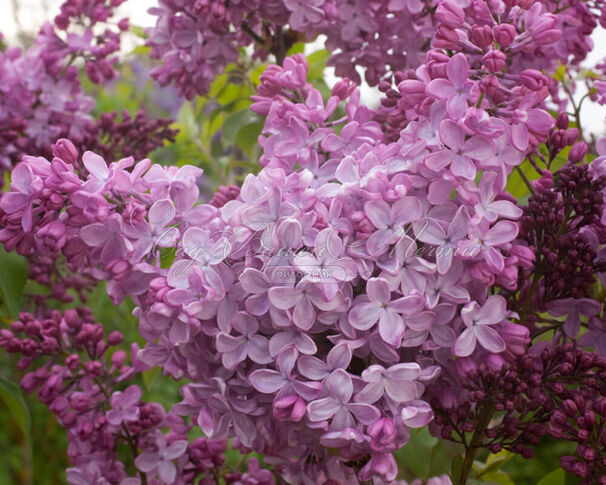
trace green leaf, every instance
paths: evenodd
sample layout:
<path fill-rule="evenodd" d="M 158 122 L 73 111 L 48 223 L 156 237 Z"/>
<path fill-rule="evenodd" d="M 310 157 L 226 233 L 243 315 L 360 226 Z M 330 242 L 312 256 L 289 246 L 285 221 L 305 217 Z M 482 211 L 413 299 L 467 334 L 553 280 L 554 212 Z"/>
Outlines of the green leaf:
<path fill-rule="evenodd" d="M 461 474 L 464 461 L 463 455 L 457 455 L 452 460 L 450 476 L 453 483 L 457 483 Z"/>
<path fill-rule="evenodd" d="M 536 485 L 565 485 L 566 478 L 566 474 L 563 469 L 559 468 L 559 469 L 554 470 L 541 479 Z"/>
<path fill-rule="evenodd" d="M 397 462 L 404 465 L 404 467 L 414 474 L 414 477 L 424 479 L 429 478 L 430 462 L 428 458 L 431 454 L 433 448 L 438 443 L 438 439 L 430 435 L 427 428 L 421 428 L 412 432 L 408 443 L 402 448 L 394 453 Z"/>
<path fill-rule="evenodd" d="M 226 118 L 222 128 L 223 132 L 223 138 L 231 144 L 242 127 L 254 121 L 255 117 L 254 113 L 247 109 L 245 109 L 234 114 L 230 115 Z"/>
<path fill-rule="evenodd" d="M 2 377 L 0 377 L 0 399 L 5 403 L 21 430 L 25 438 L 27 445 L 31 447 L 31 420 L 30 413 L 21 390 L 18 385 L 13 382 Z"/>
<path fill-rule="evenodd" d="M 566 72 L 566 65 L 561 63 L 560 64 L 556 71 L 553 75 L 553 78 L 560 82 L 562 82 L 564 79 Z"/>
<path fill-rule="evenodd" d="M 145 29 L 143 27 L 134 25 L 130 25 L 129 27 L 129 31 L 133 33 L 138 37 L 139 37 L 143 39 L 147 39 L 148 35 L 145 33 Z"/>
<path fill-rule="evenodd" d="M 161 367 L 155 366 L 148 370 L 143 372 L 142 375 L 145 386 L 148 391 L 152 389 L 155 383 L 161 375 Z"/>
<path fill-rule="evenodd" d="M 509 476 L 509 475 L 501 470 L 496 471 L 482 475 L 482 479 L 488 482 L 495 483 L 502 485 L 515 485 L 513 481 Z"/>
<path fill-rule="evenodd" d="M 308 80 L 324 79 L 324 71 L 326 66 L 326 62 L 330 54 L 326 49 L 322 49 L 311 54 L 307 57 L 309 68 Z"/>
<path fill-rule="evenodd" d="M 295 42 L 289 50 L 287 54 L 287 56 L 291 56 L 299 53 L 303 53 L 305 48 L 305 43 L 301 42 Z"/>
<path fill-rule="evenodd" d="M 0 248 L 0 288 L 3 298 L 3 303 L 12 318 L 18 318 L 19 313 L 23 307 L 24 302 L 23 289 L 27 280 L 28 271 L 26 259 L 13 252 L 8 253 L 2 248 Z"/>
<path fill-rule="evenodd" d="M 503 450 L 496 454 L 490 454 L 487 459 L 484 467 L 478 475 L 484 477 L 485 475 L 497 472 L 516 455 L 506 450 Z"/>
<path fill-rule="evenodd" d="M 197 125 L 194 111 L 191 102 L 185 102 L 181 107 L 177 116 L 177 123 L 181 135 L 190 140 L 197 138 L 199 130 Z"/>
<path fill-rule="evenodd" d="M 242 127 L 238 132 L 235 139 L 236 144 L 244 153 L 250 161 L 256 161 L 255 150 L 258 146 L 258 138 L 263 128 L 263 123 L 260 121 L 256 121 Z"/>
<path fill-rule="evenodd" d="M 151 51 L 151 47 L 145 45 L 141 45 L 136 47 L 131 51 L 131 54 L 149 57 L 149 55 Z"/>

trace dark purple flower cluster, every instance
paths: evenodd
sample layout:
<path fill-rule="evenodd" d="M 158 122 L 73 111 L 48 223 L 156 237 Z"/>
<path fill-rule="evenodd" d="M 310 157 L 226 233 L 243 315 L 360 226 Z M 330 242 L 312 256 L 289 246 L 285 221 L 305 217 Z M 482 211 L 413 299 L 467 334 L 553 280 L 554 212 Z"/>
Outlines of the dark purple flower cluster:
<path fill-rule="evenodd" d="M 467 359 L 458 359 L 452 380 L 445 376 L 428 390 L 434 394 L 431 403 L 436 414 L 430 429 L 438 436 L 476 448 L 485 447 L 494 453 L 504 448 L 530 459 L 534 453 L 533 449 L 545 436 L 577 443 L 576 456 L 562 456 L 561 461 L 564 469 L 584 479 L 585 484 L 606 483 L 606 374 L 606 360 L 579 348 L 572 343 L 544 342 L 530 347 L 527 353 L 518 356 L 499 369 L 477 364 Z"/>
<path fill-rule="evenodd" d="M 171 128 L 172 120 L 168 118 L 149 119 L 143 110 L 139 110 L 133 117 L 128 111 L 123 111 L 121 117 L 115 112 L 103 113 L 95 124 L 87 132 L 87 138 L 82 144 L 83 149 L 91 150 L 107 159 L 117 159 L 126 158 L 131 156 L 136 159 L 143 159 L 156 149 L 174 141 L 178 130 Z"/>

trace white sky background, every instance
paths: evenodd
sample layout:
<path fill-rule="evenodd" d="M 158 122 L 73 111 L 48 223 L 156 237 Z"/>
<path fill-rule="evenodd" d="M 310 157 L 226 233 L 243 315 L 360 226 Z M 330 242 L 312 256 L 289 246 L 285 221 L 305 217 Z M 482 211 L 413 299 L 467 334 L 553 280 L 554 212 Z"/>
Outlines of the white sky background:
<path fill-rule="evenodd" d="M 10 41 L 18 33 L 13 5 L 19 5 L 17 13 L 19 23 L 26 32 L 36 32 L 44 22 L 58 13 L 62 0 L 0 0 L 0 31 L 4 33 L 6 39 Z M 598 135 L 606 134 L 606 106 L 600 106 L 586 99 L 583 105 L 581 115 L 582 123 L 586 131 Z M 133 25 L 144 27 L 153 25 L 155 18 L 147 13 L 147 9 L 157 4 L 156 0 L 127 0 L 120 8 L 121 13 L 129 18 Z M 606 45 L 606 31 L 599 26 L 593 34 L 595 47 L 584 64 L 589 67 L 594 65 L 606 56 L 606 50 L 600 47 Z M 367 104 L 376 105 L 378 101 L 377 90 L 366 86 L 362 86 L 362 98 Z M 336 81 L 332 69 L 327 69 L 327 80 L 330 86 Z M 583 86 L 578 86 L 581 88 L 577 94 L 578 99 L 586 92 Z M 317 48 L 321 48 L 321 42 L 317 44 Z"/>

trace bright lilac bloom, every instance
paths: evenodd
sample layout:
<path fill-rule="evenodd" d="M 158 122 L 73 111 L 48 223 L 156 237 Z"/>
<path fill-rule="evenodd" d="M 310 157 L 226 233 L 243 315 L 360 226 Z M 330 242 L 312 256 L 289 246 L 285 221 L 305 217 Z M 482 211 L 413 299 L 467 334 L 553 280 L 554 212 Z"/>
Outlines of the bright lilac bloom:
<path fill-rule="evenodd" d="M 434 79 L 427 85 L 426 92 L 430 95 L 437 99 L 443 99 L 448 100 L 446 104 L 449 115 L 456 119 L 460 119 L 465 113 L 468 106 L 467 101 L 472 97 L 472 89 L 476 83 L 469 80 L 469 67 L 466 56 L 460 52 L 449 59 L 446 68 L 446 75 L 447 79 Z"/>
<path fill-rule="evenodd" d="M 417 244 L 412 238 L 406 235 L 399 240 L 395 248 L 386 255 L 387 257 L 382 258 L 377 261 L 377 265 L 385 271 L 380 276 L 389 281 L 393 288 L 399 285 L 403 294 L 408 296 L 414 289 L 423 294 L 427 279 L 427 275 L 435 272 L 435 264 L 417 256 Z"/>
<path fill-rule="evenodd" d="M 98 465 L 94 462 L 85 467 L 81 466 L 76 468 L 69 468 L 66 470 L 67 482 L 73 485 L 110 485 L 110 482 L 103 477 Z"/>
<path fill-rule="evenodd" d="M 405 8 L 411 13 L 415 14 L 421 12 L 423 5 L 420 0 L 390 0 L 388 7 L 390 11 L 401 11 Z"/>
<path fill-rule="evenodd" d="M 388 282 L 381 278 L 370 278 L 366 286 L 366 293 L 350 311 L 349 316 L 349 323 L 358 330 L 369 330 L 379 321 L 379 333 L 385 342 L 396 347 L 400 344 L 404 331 L 404 323 L 401 314 L 411 315 L 421 310 L 424 305 L 424 299 L 420 294 L 416 294 L 392 300 Z"/>
<path fill-rule="evenodd" d="M 456 214 L 449 223 L 447 227 L 445 222 L 440 220 L 430 218 L 420 221 L 413 226 L 416 237 L 421 241 L 428 244 L 432 244 L 437 246 L 435 253 L 438 273 L 443 275 L 447 273 L 452 265 L 458 243 L 467 235 L 469 218 L 467 210 L 464 206 L 458 210 Z"/>
<path fill-rule="evenodd" d="M 281 192 L 278 188 L 274 188 L 267 198 L 266 204 L 258 205 L 254 205 L 246 209 L 242 214 L 242 222 L 253 230 L 273 231 L 276 225 L 281 218 L 292 217 L 296 215 L 297 211 L 295 207 L 288 202 L 283 201 Z"/>
<path fill-rule="evenodd" d="M 466 288 L 461 286 L 459 282 L 463 275 L 464 269 L 461 262 L 456 261 L 444 275 L 438 275 L 428 279 L 424 294 L 428 308 L 434 309 L 441 299 L 456 304 L 467 303 L 470 299 L 470 295 Z"/>
<path fill-rule="evenodd" d="M 306 99 L 305 104 L 298 104 L 295 108 L 300 117 L 311 123 L 321 124 L 333 114 L 338 104 L 338 98 L 333 96 L 328 101 L 325 108 L 321 93 L 315 89 L 311 89 Z"/>
<path fill-rule="evenodd" d="M 478 201 L 474 207 L 476 213 L 474 217 L 474 222 L 478 222 L 484 219 L 491 223 L 495 222 L 497 218 L 502 217 L 510 219 L 518 219 L 522 214 L 522 210 L 509 200 L 495 200 L 496 196 L 503 192 L 503 188 L 498 185 L 504 185 L 499 183 L 497 174 L 493 172 L 485 172 L 479 184 Z"/>
<path fill-rule="evenodd" d="M 417 400 L 409 401 L 401 412 L 401 418 L 403 423 L 407 426 L 413 428 L 420 428 L 428 424 L 433 420 L 434 413 L 429 404 L 423 401 Z"/>
<path fill-rule="evenodd" d="M 550 303 L 548 308 L 550 314 L 556 317 L 566 316 L 566 320 L 562 327 L 565 334 L 569 337 L 575 339 L 580 329 L 581 320 L 581 316 L 589 317 L 593 317 L 599 313 L 601 309 L 601 305 L 595 300 L 587 298 L 580 299 L 566 298 L 567 299 L 558 300 Z"/>
<path fill-rule="evenodd" d="M 589 319 L 588 325 L 588 329 L 579 339 L 579 345 L 587 347 L 591 347 L 595 348 L 595 352 L 602 357 L 606 357 L 606 321 L 598 317 L 593 317 Z"/>
<path fill-rule="evenodd" d="M 462 128 L 455 122 L 451 120 L 444 120 L 440 125 L 440 138 L 442 142 L 447 148 L 431 154 L 425 160 L 426 165 L 432 170 L 438 172 L 450 165 L 451 172 L 456 176 L 471 180 L 475 178 L 476 172 L 476 167 L 475 161 L 482 163 L 494 155 L 495 147 L 493 143 L 485 137 L 476 135 L 465 141 L 465 134 Z"/>
<path fill-rule="evenodd" d="M 242 335 L 234 336 L 224 333 L 218 334 L 216 346 L 218 351 L 222 353 L 222 362 L 227 369 L 232 370 L 236 368 L 238 364 L 247 358 L 259 364 L 267 364 L 273 360 L 269 352 L 269 341 L 264 337 L 257 334 L 259 326 L 257 320 L 244 312 L 239 312 L 230 322 L 231 327 Z"/>
<path fill-rule="evenodd" d="M 305 377 L 312 380 L 321 380 L 327 377 L 329 374 L 338 369 L 346 369 L 350 364 L 352 357 L 352 351 L 350 346 L 346 343 L 340 343 L 331 349 L 327 355 L 326 362 L 310 355 L 303 355 L 299 357 L 297 364 L 300 373 Z"/>
<path fill-rule="evenodd" d="M 106 264 L 117 258 L 122 258 L 127 256 L 135 249 L 130 240 L 124 237 L 124 225 L 122 217 L 116 213 L 112 213 L 104 223 L 95 223 L 87 225 L 81 228 L 80 235 L 83 241 L 89 246 L 95 248 L 101 261 Z"/>
<path fill-rule="evenodd" d="M 294 259 L 294 265 L 305 275 L 304 280 L 319 287 L 325 300 L 329 301 L 335 298 L 341 284 L 354 279 L 357 275 L 357 266 L 351 258 L 343 255 L 344 246 L 342 240 L 330 228 L 321 232 L 316 236 L 314 244 L 317 249 L 315 253 L 303 252 L 297 254 Z"/>
<path fill-rule="evenodd" d="M 358 476 L 359 480 L 368 481 L 379 478 L 379 481 L 382 477 L 388 484 L 392 482 L 396 479 L 398 472 L 398 467 L 394 457 L 391 453 L 375 453 L 359 472 Z"/>
<path fill-rule="evenodd" d="M 154 452 L 145 451 L 135 459 L 135 466 L 142 472 L 147 474 L 158 471 L 157 472 L 163 484 L 173 484 L 178 473 L 173 461 L 185 454 L 188 446 L 188 442 L 184 440 L 179 440 L 174 442 L 167 446 L 164 433 L 158 432 L 156 436 L 156 443 L 158 450 Z"/>
<path fill-rule="evenodd" d="M 414 197 L 404 197 L 395 202 L 391 207 L 385 201 L 381 200 L 365 202 L 364 210 L 367 216 L 376 228 L 367 240 L 367 252 L 371 257 L 375 257 L 385 251 L 389 245 L 396 243 L 400 237 L 404 236 L 403 226 L 408 223 L 416 220 L 421 217 L 421 205 L 418 199 Z"/>
<path fill-rule="evenodd" d="M 298 358 L 301 358 L 306 355 L 314 355 L 318 351 L 317 346 L 313 339 L 305 332 L 289 326 L 282 331 L 275 334 L 271 337 L 269 344 L 269 352 L 272 357 L 275 357 L 288 347 L 293 347 L 302 355 Z"/>
<path fill-rule="evenodd" d="M 22 211 L 22 218 L 21 223 L 24 231 L 28 232 L 32 229 L 33 206 L 34 201 L 38 196 L 40 191 L 43 187 L 43 183 L 40 177 L 35 176 L 30 167 L 25 163 L 19 163 L 12 172 L 11 187 L 12 192 L 4 193 L 0 200 L 0 208 L 8 214 L 12 214 Z"/>
<path fill-rule="evenodd" d="M 482 307 L 475 301 L 467 304 L 461 311 L 461 317 L 467 328 L 461 333 L 454 344 L 453 349 L 454 354 L 461 357 L 465 357 L 471 355 L 476 347 L 476 342 L 479 342 L 484 348 L 490 352 L 495 353 L 503 352 L 506 348 L 505 342 L 494 328 L 490 327 L 501 322 L 506 318 L 507 312 L 505 299 L 499 295 L 490 295 Z"/>
<path fill-rule="evenodd" d="M 220 238 L 214 241 L 211 237 L 211 233 L 203 229 L 197 227 L 193 227 L 186 230 L 183 235 L 182 242 L 184 251 L 192 260 L 180 260 L 172 265 L 167 278 L 170 285 L 177 288 L 186 288 L 188 284 L 188 272 L 193 264 L 197 265 L 203 272 L 209 285 L 216 290 L 224 291 L 224 288 L 221 276 L 215 267 L 228 256 L 231 250 L 231 244 L 224 238 Z"/>
<path fill-rule="evenodd" d="M 154 164 L 143 177 L 145 181 L 151 188 L 152 195 L 157 199 L 165 198 L 167 197 L 174 201 L 177 210 L 181 211 L 189 209 L 197 200 L 199 195 L 199 191 L 196 185 L 196 179 L 203 175 L 203 170 L 198 167 L 190 165 L 184 165 L 180 167 L 163 167 L 160 165 Z"/>
<path fill-rule="evenodd" d="M 368 384 L 356 395 L 356 401 L 372 404 L 382 398 L 384 394 L 395 402 L 400 403 L 406 402 L 419 398 L 423 391 L 423 386 L 414 380 L 421 375 L 421 367 L 415 363 L 403 363 L 394 365 L 386 369 L 382 366 L 377 364 L 370 366 L 361 373 L 362 380 Z"/>
<path fill-rule="evenodd" d="M 128 422 L 137 420 L 139 416 L 139 409 L 137 405 L 141 397 L 141 389 L 135 385 L 131 385 L 123 392 L 117 391 L 113 393 L 110 402 L 112 408 L 106 415 L 108 422 L 112 425 L 117 426 L 124 422 Z"/>
<path fill-rule="evenodd" d="M 316 283 L 308 280 L 310 278 L 304 278 L 295 288 L 284 286 L 270 288 L 268 294 L 271 303 L 277 308 L 281 310 L 286 310 L 293 309 L 292 314 L 293 322 L 302 330 L 308 330 L 312 327 L 316 320 L 316 308 L 326 311 L 330 311 L 334 310 L 343 304 L 344 299 L 336 293 L 330 301 L 326 302 L 321 287 Z M 326 268 L 329 270 L 333 267 L 329 265 L 322 267 L 305 264 L 302 268 L 306 271 L 314 271 L 311 269 L 317 267 L 320 271 Z M 333 290 L 339 290 L 336 281 L 331 283 L 330 295 Z M 299 261 L 311 261 L 311 258 L 304 259 L 300 258 Z M 334 264 L 339 264 L 337 259 Z"/>
<path fill-rule="evenodd" d="M 311 383 L 299 381 L 293 373 L 298 353 L 294 347 L 289 347 L 280 352 L 275 360 L 278 371 L 269 369 L 259 369 L 252 372 L 249 377 L 250 383 L 255 389 L 264 394 L 273 394 L 278 392 L 277 397 L 279 398 L 294 393 L 306 400 L 310 400 L 314 399 L 318 396 L 321 386 L 317 385 L 319 383 Z"/>
<path fill-rule="evenodd" d="M 178 238 L 179 234 L 179 230 L 175 227 L 168 226 L 173 222 L 176 215 L 176 210 L 171 200 L 167 199 L 163 199 L 154 203 L 148 211 L 148 222 L 144 221 L 136 222 L 128 221 L 124 229 L 124 234 L 129 238 L 134 240 L 134 248 L 133 259 L 138 260 L 149 253 L 154 249 L 158 247 L 170 247 L 174 245 Z"/>
<path fill-rule="evenodd" d="M 502 272 L 505 263 L 503 255 L 497 248 L 514 240 L 518 233 L 518 226 L 515 222 L 501 220 L 497 222 L 494 226 L 490 227 L 487 222 L 482 223 L 475 225 L 470 225 L 469 230 L 469 238 L 459 242 L 458 249 L 464 256 L 472 256 L 481 255 L 486 262 L 497 272 Z"/>
<path fill-rule="evenodd" d="M 284 5 L 292 12 L 288 21 L 292 28 L 299 31 L 310 23 L 317 23 L 323 18 L 324 14 L 323 10 L 320 8 L 324 4 L 324 0 L 284 0 Z"/>
<path fill-rule="evenodd" d="M 381 416 L 377 409 L 373 406 L 363 403 L 354 403 L 350 402 L 353 395 L 353 384 L 350 376 L 344 369 L 337 369 L 324 380 L 323 384 L 323 388 L 327 396 L 323 398 L 310 402 L 307 407 L 309 419 L 314 422 L 326 421 L 332 419 L 329 430 L 340 430 L 347 427 L 355 428 L 354 415 L 362 424 L 370 424 Z"/>

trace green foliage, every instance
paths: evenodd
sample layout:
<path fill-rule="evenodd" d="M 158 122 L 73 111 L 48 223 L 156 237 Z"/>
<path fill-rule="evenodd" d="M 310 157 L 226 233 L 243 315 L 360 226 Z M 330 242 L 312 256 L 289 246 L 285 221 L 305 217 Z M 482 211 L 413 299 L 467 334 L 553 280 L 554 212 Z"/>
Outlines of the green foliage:
<path fill-rule="evenodd" d="M 0 398 L 10 411 L 16 422 L 19 426 L 22 432 L 28 446 L 31 446 L 32 441 L 31 436 L 31 419 L 29 409 L 23 397 L 21 390 L 18 385 L 11 381 L 0 376 Z"/>
<path fill-rule="evenodd" d="M 2 293 L 2 315 L 6 317 L 17 318 L 23 306 L 24 300 L 23 290 L 27 279 L 27 263 L 25 259 L 14 252 L 8 253 L 0 246 L 0 290 Z"/>
<path fill-rule="evenodd" d="M 449 472 L 451 467 L 451 463 L 456 456 L 461 453 L 462 449 L 460 446 L 431 436 L 427 428 L 411 430 L 411 436 L 409 442 L 402 448 L 394 453 L 397 462 L 400 470 L 400 478 L 411 480 L 418 478 L 426 479 Z"/>
<path fill-rule="evenodd" d="M 255 92 L 255 87 L 266 65 L 247 70 L 246 66 L 233 64 L 227 67 L 226 72 L 215 79 L 207 96 L 198 98 L 192 102 L 184 103 L 179 112 L 175 126 L 180 130 L 175 144 L 165 150 L 166 156 L 178 164 L 191 164 L 204 168 L 209 193 L 219 185 L 228 185 L 242 181 L 246 173 L 255 173 L 260 169 L 258 162 L 260 151 L 257 141 L 263 126 L 262 120 L 249 109 L 252 103 L 250 98 Z"/>

